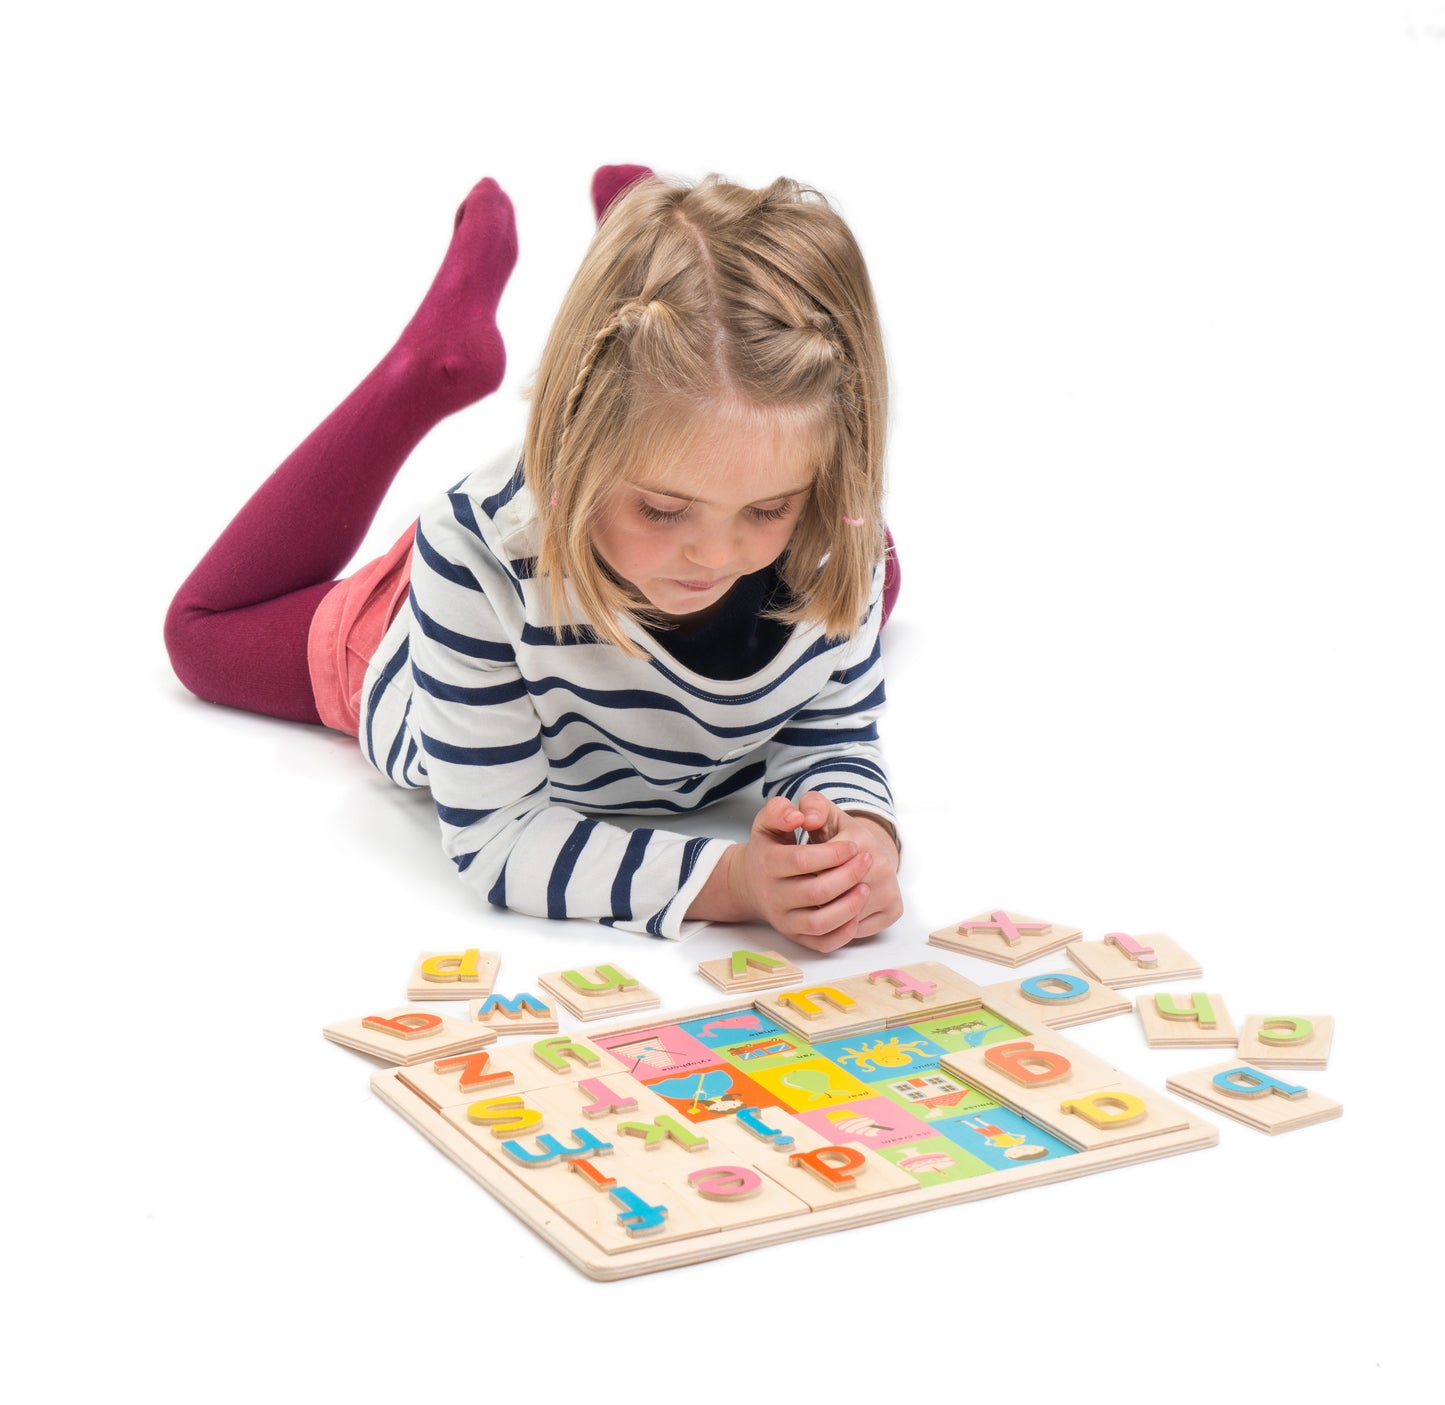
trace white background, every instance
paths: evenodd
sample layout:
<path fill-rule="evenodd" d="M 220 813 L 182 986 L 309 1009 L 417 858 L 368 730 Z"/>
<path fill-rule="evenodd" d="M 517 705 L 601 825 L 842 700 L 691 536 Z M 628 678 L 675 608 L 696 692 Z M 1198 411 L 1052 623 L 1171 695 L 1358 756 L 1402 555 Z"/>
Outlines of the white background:
<path fill-rule="evenodd" d="M 10 867 L 6 929 L 8 1375 L 46 1399 L 102 1398 L 130 1382 L 153 1401 L 532 1394 L 731 1399 L 741 1392 L 930 1395 L 933 1381 L 1018 1397 L 1149 1384 L 1173 1398 L 1312 1385 L 1321 1401 L 1405 1386 L 1424 1363 L 1440 1246 L 1433 1066 L 1421 1035 L 1439 937 L 1439 482 L 1445 451 L 1445 5 L 1382 0 L 1369 4 L 952 5 L 941 20 L 912 5 L 427 5 L 65 6 L 6 24 L 4 229 Z M 159 631 L 168 596 L 239 503 L 377 359 L 428 285 L 462 194 L 490 172 L 516 201 L 522 255 L 501 311 L 511 370 L 500 394 L 440 427 L 403 471 L 371 543 L 386 546 L 425 500 L 520 434 L 521 388 L 589 234 L 592 167 L 627 161 L 760 183 L 787 172 L 833 196 L 871 260 L 894 376 L 890 517 L 905 564 L 904 595 L 886 636 L 891 703 L 885 732 L 906 836 L 905 920 L 865 948 L 805 964 L 816 975 L 921 958 L 927 930 L 999 903 L 1103 932 L 1165 930 L 1195 953 L 1236 1014 L 1283 1007 L 1339 1017 L 1331 1067 L 1303 1079 L 1348 1105 L 1344 1120 L 1273 1139 L 1226 1123 L 1216 1150 L 611 1286 L 587 1282 L 368 1093 L 369 1063 L 320 1039 L 322 1024 L 398 1000 L 416 951 L 474 944 L 504 952 L 504 985 L 574 962 L 620 959 L 677 1009 L 712 998 L 694 967 L 741 935 L 715 928 L 683 947 L 484 910 L 450 875 L 426 800 L 387 788 L 344 738 L 199 704 L 170 675 Z M 1131 1017 L 1073 1033 L 1150 1084 L 1212 1059 L 1145 1049 Z M 950 1344 L 931 1367 L 910 1355 L 915 1343 Z"/>

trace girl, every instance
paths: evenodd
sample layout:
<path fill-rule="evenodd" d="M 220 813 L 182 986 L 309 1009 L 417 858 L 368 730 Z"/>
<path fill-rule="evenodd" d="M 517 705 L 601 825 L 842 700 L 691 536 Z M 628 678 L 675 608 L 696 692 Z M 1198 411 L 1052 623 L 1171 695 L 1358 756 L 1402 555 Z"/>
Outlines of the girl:
<path fill-rule="evenodd" d="M 607 167 L 593 179 L 599 230 L 565 299 L 537 372 L 524 447 L 462 481 L 382 558 L 341 583 L 333 579 L 356 551 L 397 469 L 432 426 L 500 385 L 505 361 L 494 313 L 517 253 L 510 201 L 485 179 L 461 206 L 443 268 L 395 348 L 255 494 L 182 586 L 167 617 L 166 641 L 177 676 L 200 697 L 280 717 L 324 723 L 356 735 L 368 759 L 400 786 L 431 788 L 449 857 L 491 903 L 550 918 L 581 917 L 668 938 L 687 935 L 686 920 L 764 921 L 802 945 L 824 952 L 883 929 L 901 915 L 891 798 L 877 748 L 875 715 L 884 698 L 877 637 L 885 611 L 881 490 L 886 395 L 883 350 L 868 276 L 851 233 L 821 198 L 785 180 L 757 192 L 710 178 L 694 189 L 663 183 L 644 167 Z M 758 781 L 769 796 L 744 844 L 608 823 L 581 813 L 682 815 Z"/>

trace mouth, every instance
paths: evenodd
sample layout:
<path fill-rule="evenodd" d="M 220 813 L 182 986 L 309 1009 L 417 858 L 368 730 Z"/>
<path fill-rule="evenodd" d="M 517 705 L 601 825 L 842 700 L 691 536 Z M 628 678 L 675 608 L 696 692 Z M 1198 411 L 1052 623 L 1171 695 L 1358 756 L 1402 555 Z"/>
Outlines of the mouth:
<path fill-rule="evenodd" d="M 725 577 L 712 581 L 673 580 L 673 584 L 683 590 L 694 593 L 708 593 L 725 583 Z"/>

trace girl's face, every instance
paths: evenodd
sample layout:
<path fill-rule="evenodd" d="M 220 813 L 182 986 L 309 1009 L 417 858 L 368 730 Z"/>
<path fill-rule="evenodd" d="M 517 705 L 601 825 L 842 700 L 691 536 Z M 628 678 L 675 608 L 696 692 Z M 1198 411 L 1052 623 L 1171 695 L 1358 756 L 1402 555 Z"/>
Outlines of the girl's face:
<path fill-rule="evenodd" d="M 788 543 L 812 483 L 811 436 L 764 423 L 730 423 L 698 441 L 685 456 L 654 468 L 640 469 L 613 491 L 593 546 L 614 574 L 634 587 L 652 607 L 674 620 L 699 615 L 717 604 L 739 578 L 765 568 L 781 555 Z"/>

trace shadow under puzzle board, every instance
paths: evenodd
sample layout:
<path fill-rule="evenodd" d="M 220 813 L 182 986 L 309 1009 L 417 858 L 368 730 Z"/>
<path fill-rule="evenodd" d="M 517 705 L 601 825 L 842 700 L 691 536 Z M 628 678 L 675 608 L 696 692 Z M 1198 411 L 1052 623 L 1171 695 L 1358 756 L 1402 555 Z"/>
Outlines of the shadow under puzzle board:
<path fill-rule="evenodd" d="M 602 1280 L 633 1276 L 1212 1146 L 1216 1128 L 1052 1030 L 1026 1003 L 997 999 L 960 1011 L 955 986 L 943 1014 L 913 999 L 907 1024 L 885 1024 L 843 1035 L 800 1035 L 741 998 L 586 1033 L 491 1048 L 437 1071 L 429 1064 L 377 1072 L 372 1089 L 583 1273 Z M 938 963 L 919 963 L 919 980 Z"/>

